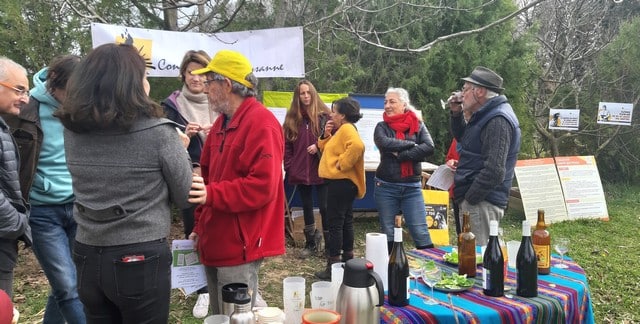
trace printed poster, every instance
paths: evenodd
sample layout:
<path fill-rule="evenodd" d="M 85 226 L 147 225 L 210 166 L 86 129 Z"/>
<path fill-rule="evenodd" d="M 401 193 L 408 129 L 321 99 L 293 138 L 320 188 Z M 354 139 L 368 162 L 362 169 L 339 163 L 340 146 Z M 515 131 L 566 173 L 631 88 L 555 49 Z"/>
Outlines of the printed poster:
<path fill-rule="evenodd" d="M 607 124 L 618 125 L 631 126 L 633 107 L 633 103 L 620 103 L 604 102 L 600 102 L 597 114 L 597 124 Z"/>
<path fill-rule="evenodd" d="M 579 128 L 579 123 L 580 109 L 550 109 L 549 118 L 549 130 L 560 130 L 577 131 Z"/>
<path fill-rule="evenodd" d="M 570 157 L 556 157 L 555 161 L 563 192 L 569 219 L 592 218 L 608 220 L 608 212 L 603 189 L 595 159 L 593 156 L 572 156 Z"/>
<path fill-rule="evenodd" d="M 521 196 L 526 219 L 535 223 L 537 220 L 537 209 L 545 209 L 545 223 L 553 223 L 568 220 L 568 216 L 564 197 L 557 170 L 553 158 L 543 158 L 539 159 L 521 160 L 516 162 L 515 172 Z"/>

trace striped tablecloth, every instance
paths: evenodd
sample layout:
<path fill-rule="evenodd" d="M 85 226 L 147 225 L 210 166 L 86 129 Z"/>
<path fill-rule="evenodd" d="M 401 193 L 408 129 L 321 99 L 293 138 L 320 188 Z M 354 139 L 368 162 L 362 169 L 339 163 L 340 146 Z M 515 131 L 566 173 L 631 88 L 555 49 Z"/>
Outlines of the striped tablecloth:
<path fill-rule="evenodd" d="M 513 289 L 507 292 L 505 297 L 491 297 L 483 295 L 482 286 L 482 268 L 478 267 L 475 285 L 469 290 L 459 293 L 446 293 L 435 290 L 434 297 L 438 300 L 438 305 L 427 305 L 422 300 L 430 296 L 430 288 L 422 282 L 418 284 L 420 295 L 411 294 L 410 305 L 403 307 L 390 306 L 386 300 L 384 306 L 380 307 L 381 315 L 381 323 L 491 323 L 594 323 L 594 318 L 588 283 L 584 270 L 574 262 L 565 257 L 565 263 L 570 267 L 566 269 L 551 268 L 551 275 L 538 275 L 538 298 L 525 298 L 515 295 L 516 273 L 514 268 L 508 268 L 508 278 L 505 284 L 505 291 L 509 286 Z M 457 266 L 444 262 L 442 257 L 444 253 L 451 250 L 449 246 L 441 249 L 413 250 L 406 252 L 411 257 L 434 260 L 445 273 L 457 271 Z M 555 254 L 552 258 L 552 265 L 561 262 Z"/>

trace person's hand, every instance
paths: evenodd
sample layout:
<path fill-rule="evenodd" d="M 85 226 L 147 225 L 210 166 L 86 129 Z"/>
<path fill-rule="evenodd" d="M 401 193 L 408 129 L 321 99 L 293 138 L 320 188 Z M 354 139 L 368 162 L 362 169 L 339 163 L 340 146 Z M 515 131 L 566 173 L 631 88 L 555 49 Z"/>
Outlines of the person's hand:
<path fill-rule="evenodd" d="M 200 254 L 199 243 L 199 237 L 197 233 L 193 232 L 189 234 L 188 239 L 194 241 L 194 248 L 197 253 Z"/>
<path fill-rule="evenodd" d="M 190 138 L 178 128 L 176 126 L 176 131 L 177 131 L 181 141 L 182 141 L 183 146 L 187 149 L 190 143 Z"/>
<path fill-rule="evenodd" d="M 462 93 L 459 91 L 455 91 L 457 92 L 452 92 L 451 96 L 448 98 L 447 102 L 450 109 L 453 113 L 460 113 L 462 110 Z"/>
<path fill-rule="evenodd" d="M 199 124 L 189 122 L 191 123 L 188 123 L 185 129 L 185 134 L 190 138 L 196 134 L 201 130 L 201 126 Z"/>
<path fill-rule="evenodd" d="M 316 154 L 318 152 L 318 148 L 317 148 L 316 144 L 313 144 L 307 147 L 307 152 L 312 155 Z"/>
<path fill-rule="evenodd" d="M 324 134 L 324 138 L 330 137 L 335 125 L 334 124 L 333 120 L 328 120 L 326 124 L 325 123 Z"/>
<path fill-rule="evenodd" d="M 455 171 L 457 169 L 458 161 L 459 160 L 451 159 L 447 161 L 446 160 L 446 165 L 450 168 Z"/>
<path fill-rule="evenodd" d="M 207 193 L 203 178 L 195 173 L 192 176 L 192 182 L 191 189 L 189 192 L 189 197 L 188 201 L 193 204 L 204 204 L 207 199 Z"/>
<path fill-rule="evenodd" d="M 205 135 L 205 136 L 209 136 L 208 135 L 212 127 L 212 124 L 208 124 L 210 125 L 201 126 L 200 129 Z"/>

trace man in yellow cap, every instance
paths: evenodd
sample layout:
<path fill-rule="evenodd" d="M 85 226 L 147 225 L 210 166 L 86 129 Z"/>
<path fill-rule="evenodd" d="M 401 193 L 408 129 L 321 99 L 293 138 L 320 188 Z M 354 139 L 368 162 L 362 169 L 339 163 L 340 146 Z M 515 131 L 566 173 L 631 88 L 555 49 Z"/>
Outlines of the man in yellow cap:
<path fill-rule="evenodd" d="M 257 81 L 250 63 L 242 54 L 229 50 L 220 50 L 206 67 L 192 72 L 192 74 L 205 74 L 205 88 L 211 109 L 221 115 L 212 126 L 203 148 L 200 164 L 204 181 L 205 195 L 192 197 L 189 202 L 201 204 L 196 211 L 194 229 L 189 239 L 195 240 L 200 256 L 200 261 L 205 267 L 213 315 L 222 313 L 221 287 L 230 283 L 246 283 L 252 293 L 252 307 L 256 300 L 259 268 L 265 257 L 285 254 L 284 237 L 284 192 L 282 170 L 284 151 L 283 131 L 275 116 L 255 98 Z"/>

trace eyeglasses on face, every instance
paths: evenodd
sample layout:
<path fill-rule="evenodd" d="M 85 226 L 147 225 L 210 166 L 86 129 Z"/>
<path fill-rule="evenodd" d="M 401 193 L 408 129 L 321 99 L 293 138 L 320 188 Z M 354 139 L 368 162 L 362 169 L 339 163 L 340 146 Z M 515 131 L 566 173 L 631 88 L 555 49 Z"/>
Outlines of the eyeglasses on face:
<path fill-rule="evenodd" d="M 463 92 L 461 93 L 465 93 L 470 90 L 475 89 L 475 86 L 466 86 L 468 87 L 463 87 L 461 91 Z"/>
<path fill-rule="evenodd" d="M 1 85 L 7 88 L 14 90 L 17 96 L 24 97 L 28 98 L 30 95 L 30 94 L 28 89 L 25 89 L 19 88 L 8 83 L 0 81 L 0 85 Z"/>

